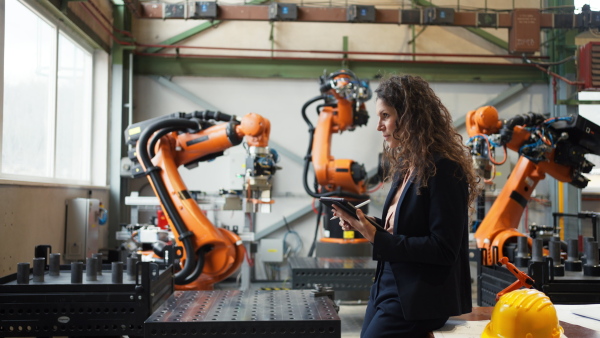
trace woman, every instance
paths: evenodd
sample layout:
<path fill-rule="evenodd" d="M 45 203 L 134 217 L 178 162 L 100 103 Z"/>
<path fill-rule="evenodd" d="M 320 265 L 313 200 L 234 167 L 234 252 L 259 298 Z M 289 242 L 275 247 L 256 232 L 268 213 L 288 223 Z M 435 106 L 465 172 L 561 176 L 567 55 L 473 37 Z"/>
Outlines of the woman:
<path fill-rule="evenodd" d="M 449 317 L 470 312 L 472 304 L 468 252 L 468 216 L 471 204 L 477 193 L 477 183 L 467 148 L 462 143 L 462 137 L 454 130 L 450 114 L 423 78 L 408 76 L 392 76 L 382 81 L 375 92 L 377 96 L 376 109 L 379 120 L 377 130 L 382 132 L 384 140 L 384 157 L 387 169 L 386 180 L 392 182 L 384 207 L 382 218 L 374 218 L 386 231 L 377 231 L 361 210 L 357 210 L 358 221 L 334 205 L 333 215 L 340 217 L 340 225 L 345 230 L 355 229 L 373 244 L 373 258 L 378 261 L 375 280 L 372 287 L 361 334 L 362 338 L 383 337 L 427 337 L 430 332 L 443 326 Z"/>

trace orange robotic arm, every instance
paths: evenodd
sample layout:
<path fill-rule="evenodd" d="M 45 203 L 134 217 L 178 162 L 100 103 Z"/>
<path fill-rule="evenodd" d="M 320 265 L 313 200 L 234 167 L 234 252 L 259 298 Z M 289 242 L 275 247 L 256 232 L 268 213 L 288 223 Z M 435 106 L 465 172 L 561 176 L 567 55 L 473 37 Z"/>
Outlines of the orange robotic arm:
<path fill-rule="evenodd" d="M 507 257 L 503 257 L 499 260 L 498 264 L 500 267 L 503 263 L 507 268 L 517 279 L 517 280 L 510 285 L 496 294 L 496 301 L 498 301 L 501 296 L 509 292 L 522 288 L 522 287 L 531 288 L 534 286 L 535 281 L 525 273 L 520 270 L 514 265 L 510 263 Z"/>
<path fill-rule="evenodd" d="M 487 252 L 487 265 L 493 264 L 496 258 L 492 257 L 493 247 L 498 247 L 498 260 L 507 254 L 503 250 L 505 245 L 520 236 L 526 236 L 516 230 L 524 210 L 538 182 L 548 174 L 558 180 L 582 188 L 587 185 L 587 179 L 581 175 L 590 171 L 593 165 L 584 158 L 585 153 L 600 153 L 600 128 L 594 124 L 580 116 L 545 119 L 542 115 L 536 114 L 519 115 L 505 121 L 499 121 L 496 109 L 488 106 L 468 113 L 466 121 L 468 133 L 471 137 L 470 143 L 473 154 L 480 154 L 491 149 L 477 150 L 473 140 L 478 137 L 486 140 L 488 144 L 494 144 L 487 135 L 496 134 L 498 140 L 496 144 L 510 149 L 519 153 L 520 157 L 503 188 L 475 233 L 478 248 L 485 248 Z"/>
<path fill-rule="evenodd" d="M 303 106 L 302 113 L 305 120 L 309 126 L 311 137 L 307 156 L 305 160 L 304 181 L 305 190 L 313 197 L 330 196 L 334 195 L 355 198 L 365 198 L 366 186 L 366 171 L 363 165 L 348 159 L 335 159 L 331 154 L 331 142 L 332 134 L 354 129 L 358 126 L 366 125 L 369 117 L 364 104 L 371 96 L 370 90 L 365 82 L 361 82 L 353 73 L 347 70 L 343 70 L 321 78 L 321 89 L 322 95 L 310 100 Z M 316 128 L 312 125 L 306 116 L 306 109 L 310 104 L 323 99 L 325 104 L 316 109 L 319 115 Z M 312 162 L 316 178 L 316 186 L 313 192 L 307 184 L 307 175 L 310 162 Z"/>
<path fill-rule="evenodd" d="M 188 191 L 178 172 L 178 167 L 182 165 L 190 166 L 222 155 L 225 149 L 240 144 L 245 136 L 249 147 L 251 161 L 246 173 L 246 188 L 250 197 L 265 203 L 263 190 L 269 190 L 268 198 L 270 198 L 270 178 L 276 171 L 274 155 L 267 148 L 270 130 L 270 122 L 258 114 L 249 114 L 238 120 L 233 116 L 216 112 L 204 111 L 190 114 L 179 113 L 142 122 L 128 127 L 126 137 L 130 144 L 136 144 L 136 152 L 131 157 L 138 160 L 141 165 L 137 167 L 138 174 L 147 176 L 161 204 L 176 238 L 177 245 L 183 248 L 180 260 L 180 270 L 175 273 L 175 282 L 179 289 L 212 289 L 213 284 L 222 280 L 238 269 L 244 258 L 245 250 L 238 235 L 225 229 L 215 227 L 202 212 Z M 257 179 L 262 179 L 259 188 L 254 187 Z"/>

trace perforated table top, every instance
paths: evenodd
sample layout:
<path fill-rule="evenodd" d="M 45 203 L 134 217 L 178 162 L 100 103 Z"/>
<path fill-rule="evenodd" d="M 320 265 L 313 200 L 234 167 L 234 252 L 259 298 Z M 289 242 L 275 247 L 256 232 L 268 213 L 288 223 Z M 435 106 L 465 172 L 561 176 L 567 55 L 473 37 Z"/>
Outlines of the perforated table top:
<path fill-rule="evenodd" d="M 332 300 L 325 296 L 315 296 L 311 290 L 259 290 L 251 291 L 229 290 L 218 290 L 214 291 L 177 291 L 145 321 L 145 337 L 195 335 L 221 336 L 260 335 L 280 336 L 290 334 L 296 337 L 341 337 L 341 323 Z"/>

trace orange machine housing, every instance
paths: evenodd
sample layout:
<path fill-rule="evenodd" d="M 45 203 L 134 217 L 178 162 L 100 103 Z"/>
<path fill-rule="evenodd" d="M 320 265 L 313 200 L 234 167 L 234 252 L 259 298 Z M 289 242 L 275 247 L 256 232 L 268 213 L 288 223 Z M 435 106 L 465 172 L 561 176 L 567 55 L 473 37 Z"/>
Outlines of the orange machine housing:
<path fill-rule="evenodd" d="M 562 182 L 571 182 L 573 178 L 573 172 L 574 168 L 556 163 L 554 157 L 557 149 L 553 148 L 545 154 L 546 160 L 537 163 L 523 156 L 520 157 L 503 188 L 475 233 L 475 237 L 478 248 L 487 249 L 487 258 L 484 264 L 489 265 L 493 264 L 504 256 L 503 249 L 508 242 L 516 242 L 516 238 L 525 235 L 516 230 L 525 208 L 536 186 L 540 180 L 544 179 L 547 174 Z M 470 136 L 481 134 L 487 135 L 497 133 L 504 123 L 498 119 L 498 111 L 489 105 L 469 112 L 466 119 L 467 130 Z M 525 126 L 518 125 L 513 128 L 511 140 L 504 146 L 514 151 L 518 151 L 525 142 L 530 139 L 531 134 Z M 493 257 L 493 247 L 498 247 L 498 257 Z"/>
<path fill-rule="evenodd" d="M 185 267 L 191 255 L 198 255 L 197 259 L 203 259 L 202 271 L 196 279 L 188 283 L 176 285 L 178 290 L 211 290 L 214 284 L 226 278 L 238 269 L 245 257 L 245 249 L 240 238 L 237 234 L 225 229 L 215 227 L 204 214 L 190 194 L 178 171 L 178 167 L 198 161 L 209 156 L 213 156 L 234 145 L 245 137 L 249 147 L 264 147 L 268 145 L 270 130 L 270 121 L 259 115 L 252 113 L 246 115 L 239 121 L 212 125 L 193 132 L 181 132 L 175 131 L 167 133 L 156 142 L 153 150 L 152 167 L 145 165 L 139 154 L 146 149 L 139 149 L 145 145 L 138 142 L 136 153 L 145 172 L 158 171 L 170 201 L 161 200 L 161 205 L 176 239 L 176 243 L 179 247 L 186 248 L 184 241 L 191 239 L 193 252 L 181 251 L 180 267 Z M 181 232 L 174 223 L 174 216 L 182 220 L 186 230 Z M 162 197 L 156 186 L 156 181 L 149 179 L 156 195 Z M 172 203 L 177 215 L 169 213 L 166 203 Z"/>
<path fill-rule="evenodd" d="M 343 98 L 336 92 L 332 91 L 337 100 L 337 107 L 324 107 L 320 114 L 314 134 L 314 140 L 312 148 L 312 159 L 316 177 L 320 186 L 327 191 L 333 191 L 338 188 L 356 194 L 364 194 L 366 190 L 365 180 L 361 180 L 357 182 L 353 179 L 352 165 L 353 161 L 349 159 L 335 159 L 331 154 L 331 146 L 332 134 L 343 132 L 353 125 L 353 110 L 352 103 Z"/>
<path fill-rule="evenodd" d="M 366 183 L 366 172 L 363 166 L 350 159 L 336 159 L 331 155 L 332 135 L 353 129 L 357 126 L 366 124 L 368 116 L 364 102 L 370 98 L 370 90 L 362 85 L 353 73 L 347 70 L 342 70 L 321 79 L 322 83 L 321 91 L 322 95 L 312 100 L 325 100 L 327 104 L 320 110 L 316 127 L 312 130 L 312 126 L 305 116 L 306 104 L 303 110 L 303 115 L 311 128 L 312 132 L 309 157 L 313 166 L 319 190 L 315 193 L 311 192 L 305 185 L 307 192 L 315 198 L 323 196 L 335 197 L 342 197 L 358 203 L 368 199 Z M 354 231 L 344 231 L 340 238 L 335 235 L 321 238 L 322 242 L 345 244 L 350 243 L 362 243 L 367 241 Z"/>

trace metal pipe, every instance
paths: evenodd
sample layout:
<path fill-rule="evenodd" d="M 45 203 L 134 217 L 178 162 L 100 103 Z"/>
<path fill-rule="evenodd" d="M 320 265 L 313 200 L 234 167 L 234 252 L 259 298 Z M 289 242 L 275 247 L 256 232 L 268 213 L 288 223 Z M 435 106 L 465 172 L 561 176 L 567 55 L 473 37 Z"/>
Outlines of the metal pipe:
<path fill-rule="evenodd" d="M 44 282 L 45 261 L 45 257 L 37 257 L 33 259 L 33 282 Z"/>
<path fill-rule="evenodd" d="M 586 262 L 583 267 L 584 272 L 584 276 L 600 276 L 600 267 L 598 246 L 598 242 L 591 241 L 587 243 L 585 251 L 587 257 Z"/>
<path fill-rule="evenodd" d="M 29 284 L 30 266 L 31 265 L 27 262 L 23 263 L 18 263 L 17 266 L 17 284 Z"/>
<path fill-rule="evenodd" d="M 93 253 L 92 256 L 93 257 L 97 259 L 96 264 L 96 271 L 97 275 L 101 276 L 102 274 L 102 253 Z"/>
<path fill-rule="evenodd" d="M 60 274 L 60 253 L 51 253 L 49 259 L 49 276 L 59 276 Z"/>
<path fill-rule="evenodd" d="M 574 86 L 586 84 L 584 82 L 580 81 L 572 81 L 545 68 L 539 65 L 535 64 L 533 64 L 535 67 L 541 70 L 551 76 L 559 79 L 570 85 L 576 85 Z"/>
<path fill-rule="evenodd" d="M 122 284 L 123 282 L 123 262 L 117 261 L 119 262 L 112 262 L 111 265 L 112 283 L 115 284 Z"/>
<path fill-rule="evenodd" d="M 83 263 L 81 262 L 72 262 L 71 265 L 71 283 L 77 284 L 81 284 L 83 281 Z"/>
<path fill-rule="evenodd" d="M 89 281 L 96 281 L 97 279 L 97 263 L 98 259 L 94 257 L 88 257 L 86 263 L 86 280 Z"/>
<path fill-rule="evenodd" d="M 335 58 L 315 58 L 293 57 L 254 56 L 211 54 L 193 54 L 171 53 L 151 53 L 136 51 L 133 52 L 137 55 L 142 56 L 180 57 L 229 58 L 256 59 L 291 60 L 320 60 L 341 61 L 346 60 L 350 61 L 395 62 L 401 61 L 408 62 L 415 62 L 415 60 L 367 59 L 355 59 L 357 58 L 348 59 L 343 57 Z M 497 56 L 493 55 L 487 55 L 449 54 L 430 54 L 408 53 L 391 53 L 387 54 L 383 53 L 361 52 L 345 52 L 348 54 L 364 55 L 383 56 L 417 56 L 440 57 L 472 58 L 509 58 L 508 56 L 502 55 Z M 305 53 L 326 54 L 344 54 L 344 52 L 331 51 L 329 52 L 319 52 L 309 51 Z M 530 64 L 516 64 L 510 63 L 511 66 L 519 65 L 528 66 L 535 66 Z M 440 63 L 439 61 L 419 61 L 424 62 Z M 488 63 L 494 65 L 502 65 L 499 63 Z M 255 52 L 260 52 L 260 50 L 248 50 Z M 293 52 L 300 53 L 300 51 L 288 51 Z M 478 64 L 489 64 L 487 63 L 475 63 Z M 468 63 L 466 62 L 456 62 L 459 63 Z M 171 47 L 175 48 L 179 47 Z"/>
<path fill-rule="evenodd" d="M 136 265 L 138 261 L 138 258 L 136 257 L 127 257 L 127 271 L 128 279 L 131 280 L 135 280 L 136 278 Z"/>
<path fill-rule="evenodd" d="M 530 261 L 533 262 L 542 262 L 544 261 L 543 250 L 543 242 L 541 238 L 534 238 L 532 244 L 532 256 Z"/>
<path fill-rule="evenodd" d="M 133 122 L 133 53 L 129 53 L 129 72 L 128 87 L 129 85 L 128 92 L 128 122 L 130 126 Z"/>
<path fill-rule="evenodd" d="M 565 271 L 582 271 L 582 263 L 579 257 L 578 239 L 570 239 L 568 242 L 567 258 L 565 262 Z"/>
<path fill-rule="evenodd" d="M 561 241 L 557 240 L 553 240 L 548 243 L 549 249 L 549 255 L 553 261 L 553 268 L 555 276 L 565 276 L 565 268 L 561 261 Z"/>
<path fill-rule="evenodd" d="M 517 253 L 515 259 L 515 265 L 519 267 L 527 267 L 530 259 L 531 255 L 529 251 L 528 237 L 522 236 L 517 238 Z"/>

